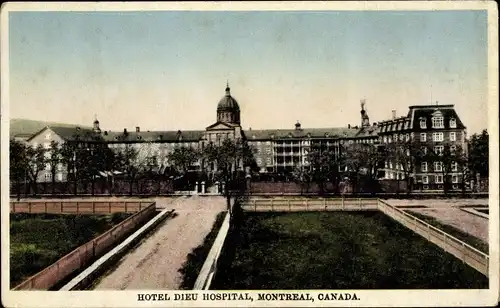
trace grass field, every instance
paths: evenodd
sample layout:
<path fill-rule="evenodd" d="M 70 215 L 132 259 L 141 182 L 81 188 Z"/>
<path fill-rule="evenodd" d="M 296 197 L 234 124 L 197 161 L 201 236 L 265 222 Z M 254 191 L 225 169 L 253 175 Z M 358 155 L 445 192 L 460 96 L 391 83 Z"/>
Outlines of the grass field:
<path fill-rule="evenodd" d="M 306 213 L 244 213 L 239 232 L 232 233 L 226 241 L 219 270 L 211 289 L 372 289 L 487 288 L 488 282 L 486 277 L 413 232 L 381 213 L 373 212 L 341 213 L 312 212 Z"/>
<path fill-rule="evenodd" d="M 466 233 L 454 227 L 440 222 L 434 218 L 420 213 L 412 212 L 410 214 L 426 222 L 447 233 L 464 242 L 481 251 L 485 253 L 489 253 L 489 248 L 488 244 L 479 239 L 472 235 Z"/>
<path fill-rule="evenodd" d="M 126 213 L 117 213 L 110 215 L 67 215 L 45 214 L 10 214 L 10 275 L 11 287 L 13 287 L 56 261 L 60 258 L 74 249 L 108 230 L 132 214 Z"/>

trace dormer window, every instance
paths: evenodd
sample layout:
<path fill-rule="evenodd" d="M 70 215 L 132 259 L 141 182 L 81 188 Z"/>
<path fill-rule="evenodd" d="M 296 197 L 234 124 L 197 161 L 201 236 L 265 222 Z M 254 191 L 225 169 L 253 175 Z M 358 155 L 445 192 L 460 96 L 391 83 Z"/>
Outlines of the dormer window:
<path fill-rule="evenodd" d="M 457 124 L 456 125 L 456 120 L 455 118 L 451 118 L 450 121 L 450 128 L 456 128 Z"/>
<path fill-rule="evenodd" d="M 426 119 L 424 118 L 420 118 L 420 128 L 423 129 L 427 128 L 426 123 Z"/>
<path fill-rule="evenodd" d="M 432 127 L 435 128 L 444 128 L 444 119 L 442 113 L 438 110 L 432 114 Z"/>
<path fill-rule="evenodd" d="M 328 138 L 329 137 L 329 133 L 327 133 L 329 132 L 325 133 L 325 137 Z"/>

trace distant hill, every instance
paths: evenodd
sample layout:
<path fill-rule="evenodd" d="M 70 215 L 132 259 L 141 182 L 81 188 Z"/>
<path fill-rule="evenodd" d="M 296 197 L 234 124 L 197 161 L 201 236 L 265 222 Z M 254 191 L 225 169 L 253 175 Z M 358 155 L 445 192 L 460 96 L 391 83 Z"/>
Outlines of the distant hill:
<path fill-rule="evenodd" d="M 46 126 L 50 125 L 68 127 L 75 127 L 79 126 L 82 128 L 91 128 L 88 126 L 84 126 L 76 124 L 72 124 L 52 122 L 34 120 L 24 119 L 10 119 L 10 136 L 13 137 L 17 135 L 31 135 L 39 131 Z"/>

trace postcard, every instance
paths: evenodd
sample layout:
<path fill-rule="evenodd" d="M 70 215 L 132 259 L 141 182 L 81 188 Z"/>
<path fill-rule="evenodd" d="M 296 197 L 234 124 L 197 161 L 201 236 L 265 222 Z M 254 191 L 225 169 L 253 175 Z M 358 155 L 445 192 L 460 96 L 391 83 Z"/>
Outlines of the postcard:
<path fill-rule="evenodd" d="M 493 1 L 319 2 L 72 2 L 11 2 L 1 6 L 1 61 L 2 305 L 9 307 L 248 307 L 495 306 L 499 299 L 498 98 L 498 9 Z"/>

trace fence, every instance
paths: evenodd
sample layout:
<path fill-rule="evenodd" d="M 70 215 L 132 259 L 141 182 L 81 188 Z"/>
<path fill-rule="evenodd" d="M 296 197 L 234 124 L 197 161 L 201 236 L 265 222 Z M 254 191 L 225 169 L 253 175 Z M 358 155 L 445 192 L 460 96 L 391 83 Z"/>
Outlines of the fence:
<path fill-rule="evenodd" d="M 218 233 L 216 238 L 197 278 L 194 285 L 194 290 L 208 290 L 215 275 L 217 271 L 217 267 L 220 254 L 224 245 L 225 240 L 229 230 L 230 224 L 230 214 L 227 212 L 225 218 Z"/>
<path fill-rule="evenodd" d="M 102 201 L 10 201 L 10 213 L 40 213 L 63 214 L 102 214 L 119 213 L 123 212 L 128 213 L 135 213 L 150 205 L 152 201 Z"/>
<path fill-rule="evenodd" d="M 352 211 L 377 210 L 377 199 L 362 198 L 349 198 L 351 199 L 339 198 L 309 199 L 305 198 L 267 199 L 254 198 L 243 203 L 242 209 L 246 211 L 257 212 L 263 212 L 274 211 L 278 212 L 311 211 Z"/>
<path fill-rule="evenodd" d="M 388 204 L 379 199 L 378 202 L 378 209 L 390 217 L 394 219 L 406 227 L 425 238 L 456 257 L 483 274 L 488 276 L 489 272 L 489 256 L 460 240 L 402 210 Z"/>
<path fill-rule="evenodd" d="M 156 202 L 150 202 L 149 205 L 123 221 L 103 234 L 82 245 L 61 258 L 53 264 L 24 281 L 12 290 L 48 290 L 60 282 L 87 265 L 93 260 L 102 256 L 112 247 L 126 236 L 130 231 L 135 230 L 138 226 L 142 225 L 156 213 Z"/>

